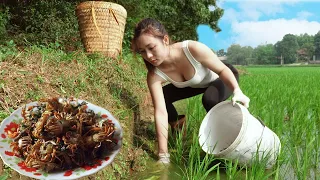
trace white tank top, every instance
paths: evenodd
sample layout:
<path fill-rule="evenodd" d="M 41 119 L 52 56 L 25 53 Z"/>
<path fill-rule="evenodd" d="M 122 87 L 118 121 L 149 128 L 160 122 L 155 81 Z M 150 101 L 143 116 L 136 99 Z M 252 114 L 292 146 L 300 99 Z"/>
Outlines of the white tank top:
<path fill-rule="evenodd" d="M 188 40 L 182 42 L 182 47 L 185 54 L 187 58 L 194 68 L 195 70 L 195 74 L 190 80 L 182 82 L 177 82 L 173 80 L 164 73 L 159 69 L 156 66 L 155 71 L 155 73 L 165 80 L 172 83 L 175 86 L 179 88 L 191 87 L 196 88 L 203 88 L 208 87 L 210 83 L 220 77 L 215 73 L 206 67 L 205 67 L 193 57 L 188 48 Z"/>

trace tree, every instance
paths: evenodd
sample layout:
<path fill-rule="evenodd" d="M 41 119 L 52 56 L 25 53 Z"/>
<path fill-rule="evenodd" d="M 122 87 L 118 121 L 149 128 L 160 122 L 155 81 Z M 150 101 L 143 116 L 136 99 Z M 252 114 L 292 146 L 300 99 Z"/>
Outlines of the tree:
<path fill-rule="evenodd" d="M 276 58 L 278 61 L 280 65 L 281 61 L 280 63 L 281 59 L 282 57 L 283 59 L 283 55 L 282 54 L 284 53 L 283 44 L 282 46 L 282 41 L 278 41 L 274 46 L 274 47 L 276 54 Z"/>
<path fill-rule="evenodd" d="M 223 50 L 225 49 L 221 49 L 217 51 L 217 56 L 220 56 L 218 57 L 222 56 L 226 56 L 228 54 Z"/>
<path fill-rule="evenodd" d="M 238 44 L 232 44 L 228 49 L 227 51 L 228 61 L 229 62 L 233 64 L 241 65 L 245 65 L 249 63 L 253 49 L 252 47 L 248 46 L 242 47 Z"/>
<path fill-rule="evenodd" d="M 312 43 L 313 45 L 314 41 L 314 37 L 312 35 L 308 35 L 307 33 L 303 34 L 302 34 L 298 36 L 296 36 L 299 47 L 302 48 L 303 45 L 308 43 Z"/>
<path fill-rule="evenodd" d="M 154 18 L 162 22 L 171 36 L 172 41 L 178 41 L 188 39 L 196 40 L 197 36 L 196 27 L 200 24 L 207 24 L 217 32 L 222 31 L 218 26 L 218 21 L 222 16 L 224 11 L 216 5 L 216 0 L 150 0 L 146 1 L 128 0 L 112 0 L 108 1 L 122 5 L 127 11 L 127 17 L 124 41 L 124 46 L 129 47 L 133 34 L 134 27 L 141 19 L 149 17 Z M 17 33 L 17 36 L 21 36 L 21 34 L 29 34 L 25 38 L 26 42 L 43 44 L 62 40 L 67 43 L 70 43 L 70 39 L 76 38 L 80 41 L 77 18 L 75 16 L 75 7 L 84 0 L 35 1 L 27 0 L 4 0 L 3 5 L 9 8 L 12 15 L 10 23 L 14 29 L 11 32 L 11 34 Z M 209 4 L 216 8 L 213 12 L 209 10 Z M 37 35 L 37 39 L 32 35 Z"/>
<path fill-rule="evenodd" d="M 222 30 L 218 27 L 218 21 L 222 16 L 224 11 L 216 5 L 216 0 L 155 0 L 151 0 L 148 7 L 149 8 L 153 9 L 154 14 L 149 14 L 153 17 L 159 20 L 164 24 L 171 35 L 172 41 L 179 41 L 187 39 L 197 40 L 197 36 L 196 27 L 200 24 L 206 24 L 210 26 L 214 31 L 218 32 Z M 215 11 L 210 11 L 208 6 L 211 5 L 215 7 Z"/>
<path fill-rule="evenodd" d="M 252 64 L 252 58 L 253 48 L 250 46 L 243 46 L 245 47 L 241 47 L 243 48 L 241 49 L 244 54 L 245 60 L 244 59 L 244 64 Z"/>
<path fill-rule="evenodd" d="M 276 52 L 274 47 L 273 44 L 268 44 L 266 45 L 260 45 L 253 50 L 253 55 L 252 55 L 254 60 L 256 64 L 276 64 L 279 62 L 276 59 Z"/>
<path fill-rule="evenodd" d="M 320 60 L 320 30 L 314 37 L 314 44 L 315 50 L 315 54 L 318 60 L 319 58 Z"/>
<path fill-rule="evenodd" d="M 227 51 L 228 61 L 229 62 L 233 64 L 240 64 L 240 62 L 244 60 L 244 56 L 243 58 L 241 51 L 241 46 L 238 44 L 232 44 L 228 49 Z"/>
<path fill-rule="evenodd" d="M 297 51 L 299 48 L 299 47 L 296 36 L 292 34 L 287 34 L 283 37 L 282 41 L 276 43 L 275 46 L 277 56 L 280 57 L 282 56 L 284 60 L 284 63 L 291 63 L 296 62 L 297 58 Z"/>

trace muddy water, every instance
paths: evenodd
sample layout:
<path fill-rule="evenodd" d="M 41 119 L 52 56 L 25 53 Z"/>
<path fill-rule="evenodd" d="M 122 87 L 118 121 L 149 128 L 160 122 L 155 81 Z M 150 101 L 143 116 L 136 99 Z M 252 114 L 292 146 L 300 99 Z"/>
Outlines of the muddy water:
<path fill-rule="evenodd" d="M 170 166 L 166 166 L 159 164 L 155 162 L 149 162 L 145 171 L 133 173 L 130 177 L 130 179 L 137 180 L 180 180 L 189 178 L 185 176 L 184 177 L 183 171 L 177 166 L 173 164 L 168 165 Z M 211 173 L 207 179 L 215 179 L 217 176 L 215 171 Z M 222 180 L 226 180 L 227 178 L 225 173 L 224 172 L 220 172 L 220 179 Z"/>
<path fill-rule="evenodd" d="M 141 172 L 136 172 L 131 175 L 129 179 L 138 180 L 179 180 L 188 179 L 188 178 L 179 167 L 172 164 L 170 166 L 166 166 L 160 165 L 155 162 L 149 162 L 145 171 Z M 283 165 L 280 167 L 280 171 L 279 178 L 285 180 L 297 180 L 300 179 L 296 177 L 293 168 L 288 165 Z M 222 168 L 221 170 L 220 168 L 219 176 L 220 180 L 228 180 L 227 175 Z M 246 179 L 246 171 L 244 170 L 240 170 L 239 175 L 238 173 L 237 179 L 243 180 Z M 318 179 L 319 177 L 320 176 L 315 173 L 320 171 L 314 170 L 315 171 L 311 171 L 308 177 L 311 179 Z M 217 179 L 217 173 L 218 172 L 214 171 L 209 174 L 207 180 Z M 273 170 L 266 170 L 266 174 L 271 174 Z M 273 179 L 273 175 L 271 177 L 267 179 Z M 188 177 L 192 179 L 190 176 Z"/>
<path fill-rule="evenodd" d="M 133 173 L 130 179 L 137 180 L 168 180 L 173 179 L 177 180 L 182 179 L 181 175 L 182 173 L 177 166 L 172 165 L 167 166 L 153 162 L 149 162 L 145 171 L 141 172 L 137 172 Z"/>

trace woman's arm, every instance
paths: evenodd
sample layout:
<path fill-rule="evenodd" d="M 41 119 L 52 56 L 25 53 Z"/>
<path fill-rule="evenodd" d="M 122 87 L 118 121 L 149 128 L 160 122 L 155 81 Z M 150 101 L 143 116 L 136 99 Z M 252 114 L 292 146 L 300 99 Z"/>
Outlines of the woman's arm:
<path fill-rule="evenodd" d="M 194 57 L 202 64 L 207 67 L 214 72 L 218 74 L 220 79 L 233 91 L 234 95 L 233 99 L 232 100 L 234 104 L 236 100 L 237 101 L 241 101 L 244 106 L 248 108 L 249 106 L 250 99 L 246 96 L 243 94 L 235 77 L 231 70 L 223 63 L 220 60 L 217 56 L 210 48 L 203 44 L 199 42 L 195 41 L 190 41 L 188 46 L 189 50 Z"/>
<path fill-rule="evenodd" d="M 168 153 L 167 143 L 168 137 L 168 116 L 162 88 L 162 78 L 152 72 L 148 72 L 147 78 L 147 82 L 149 90 L 150 91 L 154 107 L 154 113 L 156 130 L 158 142 L 158 153 Z"/>
<path fill-rule="evenodd" d="M 188 47 L 191 53 L 195 58 L 195 59 L 214 72 L 219 75 L 219 78 L 232 90 L 234 90 L 239 87 L 238 83 L 231 70 L 223 63 L 220 60 L 217 56 L 210 48 L 203 44 L 199 42 L 195 41 L 190 41 Z"/>

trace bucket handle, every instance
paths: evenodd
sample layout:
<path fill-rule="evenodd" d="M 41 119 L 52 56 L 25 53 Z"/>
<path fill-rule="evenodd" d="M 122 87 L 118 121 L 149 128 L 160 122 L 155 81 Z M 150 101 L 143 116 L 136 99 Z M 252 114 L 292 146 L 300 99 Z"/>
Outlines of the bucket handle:
<path fill-rule="evenodd" d="M 260 117 L 256 117 L 258 118 L 254 118 L 256 119 L 260 122 L 263 127 L 267 127 L 266 126 Z"/>
<path fill-rule="evenodd" d="M 262 120 L 258 117 L 256 119 L 261 123 L 264 128 L 266 126 Z"/>

